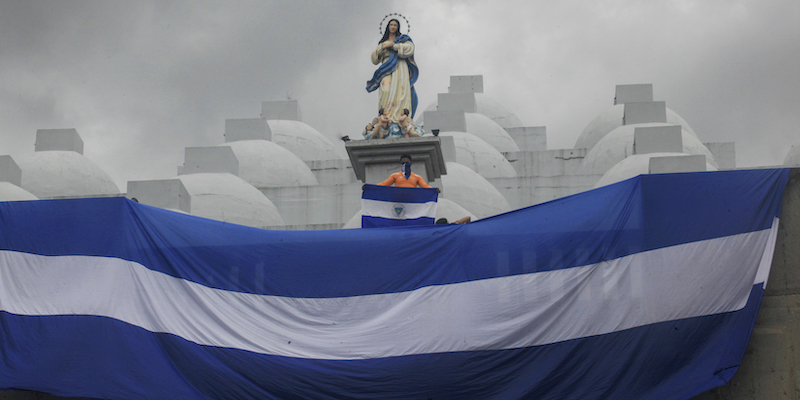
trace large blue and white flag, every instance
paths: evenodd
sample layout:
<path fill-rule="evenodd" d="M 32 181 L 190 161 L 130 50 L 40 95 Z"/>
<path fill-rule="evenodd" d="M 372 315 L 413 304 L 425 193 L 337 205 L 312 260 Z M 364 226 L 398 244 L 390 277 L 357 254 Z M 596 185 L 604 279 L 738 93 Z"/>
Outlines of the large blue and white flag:
<path fill-rule="evenodd" d="M 383 186 L 367 184 L 364 188 L 362 196 L 362 228 L 371 228 L 416 225 L 433 225 L 435 217 L 438 195 L 437 189 L 415 188 L 403 188 L 388 186 Z"/>
<path fill-rule="evenodd" d="M 463 225 L 436 225 L 398 229 L 308 231 L 265 231 L 167 211 L 116 198 L 0 202 L 0 388 L 33 390 L 63 396 L 120 399 L 419 399 L 635 399 L 685 399 L 729 381 L 741 361 L 769 275 L 787 169 L 753 170 L 640 176 L 620 183 Z"/>

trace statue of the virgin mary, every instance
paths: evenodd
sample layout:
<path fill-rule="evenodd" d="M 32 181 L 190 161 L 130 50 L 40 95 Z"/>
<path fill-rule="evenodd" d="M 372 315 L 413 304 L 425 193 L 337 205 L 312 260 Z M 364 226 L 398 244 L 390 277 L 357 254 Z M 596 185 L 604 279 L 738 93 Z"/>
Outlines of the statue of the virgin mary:
<path fill-rule="evenodd" d="M 381 29 L 383 35 L 375 49 L 371 54 L 371 62 L 376 65 L 380 64 L 366 88 L 369 93 L 378 89 L 379 97 L 378 109 L 385 109 L 392 123 L 398 122 L 403 115 L 405 109 L 409 110 L 411 118 L 414 117 L 417 106 L 417 96 L 414 88 L 419 72 L 414 59 L 414 45 L 410 37 L 406 34 L 402 34 L 399 18 L 391 18 L 387 23 L 381 22 Z M 406 28 L 408 33 L 408 22 L 402 15 L 394 13 L 386 16 L 384 22 L 391 16 L 396 15 L 402 18 L 406 23 Z"/>

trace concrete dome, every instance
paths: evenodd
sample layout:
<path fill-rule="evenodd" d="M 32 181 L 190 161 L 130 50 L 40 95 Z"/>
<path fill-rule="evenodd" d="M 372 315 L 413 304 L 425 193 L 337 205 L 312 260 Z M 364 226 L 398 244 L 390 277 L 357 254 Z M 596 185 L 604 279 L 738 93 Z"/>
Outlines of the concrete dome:
<path fill-rule="evenodd" d="M 618 104 L 611 107 L 607 110 L 599 115 L 591 122 L 585 128 L 577 140 L 574 148 L 582 148 L 591 149 L 607 134 L 616 129 L 622 126 L 622 122 L 624 114 L 624 104 Z M 693 136 L 699 139 L 696 134 L 686 121 L 671 109 L 667 108 L 666 113 L 667 124 L 672 125 L 681 125 L 683 129 Z"/>
<path fill-rule="evenodd" d="M 517 116 L 509 111 L 498 101 L 495 98 L 484 93 L 474 93 L 476 101 L 476 112 L 489 118 L 503 128 L 521 127 L 522 123 Z M 438 106 L 438 99 L 423 110 L 426 111 L 436 111 Z M 422 125 L 424 112 L 418 113 L 418 125 Z"/>
<path fill-rule="evenodd" d="M 595 188 L 626 180 L 636 176 L 649 173 L 649 162 L 652 157 L 675 156 L 686 155 L 683 153 L 674 153 L 665 152 L 661 153 L 651 153 L 634 155 L 626 158 L 615 165 L 604 174 L 599 181 L 595 184 Z M 717 171 L 717 168 L 707 162 L 706 167 L 706 171 Z"/>
<path fill-rule="evenodd" d="M 472 221 L 478 220 L 476 216 L 457 204 L 450 200 L 446 199 L 440 197 L 437 202 L 437 210 L 434 219 L 445 218 L 449 221 L 455 221 L 466 216 L 470 216 Z M 352 229 L 361 228 L 362 211 L 360 209 L 343 227 L 342 229 Z"/>
<path fill-rule="evenodd" d="M 800 141 L 791 147 L 784 160 L 783 165 L 787 167 L 800 167 Z"/>
<path fill-rule="evenodd" d="M 441 176 L 442 188 L 442 196 L 458 204 L 479 218 L 483 218 L 509 211 L 511 207 L 501 193 L 490 183 L 476 172 L 465 166 L 454 162 L 446 162 L 447 174 Z"/>
<path fill-rule="evenodd" d="M 267 120 L 268 124 L 272 133 L 272 142 L 284 147 L 304 161 L 311 161 L 337 159 L 341 159 L 334 145 L 324 136 L 319 132 L 310 126 L 300 121 L 288 120 Z"/>
<path fill-rule="evenodd" d="M 655 123 L 646 123 L 620 126 L 606 135 L 589 151 L 582 162 L 579 170 L 579 174 L 603 174 L 616 164 L 633 154 L 634 129 L 638 127 L 668 126 L 671 124 Z M 683 153 L 690 154 L 701 154 L 706 156 L 707 162 L 716 168 L 718 167 L 710 151 L 694 136 L 682 128 Z"/>
<path fill-rule="evenodd" d="M 275 143 L 264 140 L 244 140 L 226 143 L 219 145 L 231 147 L 239 163 L 239 177 L 256 187 L 289 187 L 318 185 L 318 181 L 308 166 L 295 154 Z"/>
<path fill-rule="evenodd" d="M 441 132 L 439 136 L 449 136 L 453 137 L 456 150 L 456 162 L 468 167 L 485 178 L 505 178 L 516 177 L 517 175 L 514 169 L 505 157 L 495 148 L 476 136 L 465 132 Z"/>
<path fill-rule="evenodd" d="M 10 201 L 33 200 L 38 200 L 38 198 L 29 192 L 9 182 L 2 181 L 4 182 L 0 182 L 0 201 Z"/>
<path fill-rule="evenodd" d="M 226 173 L 198 173 L 178 176 L 189 194 L 191 199 L 191 214 L 206 218 L 248 226 L 260 228 L 285 224 L 279 212 L 272 202 L 256 188 L 242 179 L 234 175 Z"/>
<path fill-rule="evenodd" d="M 58 151 L 53 150 L 29 153 L 19 158 L 17 163 L 22 172 L 21 187 L 39 198 L 101 196 L 120 194 L 120 190 L 109 175 L 98 166 L 83 155 L 73 151 Z"/>
<path fill-rule="evenodd" d="M 487 117 L 483 115 L 475 113 L 465 113 L 466 127 L 466 131 L 478 137 L 491 145 L 501 152 L 505 152 L 520 151 L 516 143 L 502 127 Z"/>

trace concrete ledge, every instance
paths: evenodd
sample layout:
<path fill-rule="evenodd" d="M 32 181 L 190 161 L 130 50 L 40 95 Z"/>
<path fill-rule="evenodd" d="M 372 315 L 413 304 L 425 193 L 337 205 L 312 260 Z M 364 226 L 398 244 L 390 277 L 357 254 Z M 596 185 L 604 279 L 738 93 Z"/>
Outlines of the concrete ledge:
<path fill-rule="evenodd" d="M 191 197 L 186 189 L 180 179 L 166 179 L 162 180 L 128 181 L 126 198 L 135 199 L 140 203 L 165 209 L 181 210 L 187 213 L 191 211 Z"/>
<path fill-rule="evenodd" d="M 706 159 L 705 155 L 690 155 L 686 155 L 655 157 L 649 159 L 649 174 L 670 173 L 691 172 L 706 171 Z"/>
<path fill-rule="evenodd" d="M 266 119 L 262 118 L 250 118 L 246 119 L 225 119 L 225 143 L 243 140 L 263 140 L 272 141 L 272 134 Z"/>
<path fill-rule="evenodd" d="M 624 108 L 623 125 L 630 125 L 640 123 L 666 123 L 666 109 L 665 102 L 662 101 L 658 102 L 633 102 L 625 103 Z"/>
<path fill-rule="evenodd" d="M 184 165 L 180 174 L 205 173 L 228 173 L 239 176 L 239 163 L 231 147 L 227 146 L 221 146 L 219 147 L 189 147 L 185 148 L 185 160 Z"/>
<path fill-rule="evenodd" d="M 446 167 L 439 137 L 425 136 L 426 137 L 354 141 L 349 141 L 345 145 L 347 151 L 357 179 L 365 183 L 375 184 L 384 180 L 389 176 L 382 172 L 374 176 L 370 174 L 370 170 L 375 168 L 382 169 L 389 165 L 395 173 L 399 168 L 400 155 L 407 154 L 412 157 L 414 166 L 412 170 L 423 177 L 427 181 L 433 181 L 446 173 Z"/>
<path fill-rule="evenodd" d="M 2 155 L 0 158 L 0 181 L 8 182 L 13 184 L 17 186 L 21 186 L 21 170 L 19 167 L 10 155 Z"/>
<path fill-rule="evenodd" d="M 540 126 L 538 127 L 519 127 L 505 128 L 506 131 L 514 141 L 521 151 L 547 151 L 546 126 Z"/>
<path fill-rule="evenodd" d="M 626 85 L 617 85 L 614 101 L 614 105 L 632 102 L 653 102 L 653 84 L 628 84 Z"/>
<path fill-rule="evenodd" d="M 458 93 L 439 93 L 438 96 L 437 111 L 449 111 L 453 110 L 473 113 L 477 112 L 477 106 L 475 94 L 471 92 L 460 92 Z"/>
<path fill-rule="evenodd" d="M 469 76 L 450 76 L 450 85 L 448 89 L 448 93 L 462 93 L 466 92 L 473 93 L 483 93 L 484 89 L 483 82 L 483 75 L 471 75 Z"/>
<path fill-rule="evenodd" d="M 35 151 L 50 151 L 54 150 L 67 151 L 73 151 L 83 155 L 84 144 L 76 129 L 72 128 L 68 129 L 41 129 L 37 130 L 36 134 Z"/>
<path fill-rule="evenodd" d="M 642 154 L 662 152 L 683 153 L 682 132 L 682 128 L 679 124 L 671 126 L 639 127 L 634 128 L 634 145 L 633 143 L 634 154 Z"/>
<path fill-rule="evenodd" d="M 301 112 L 297 100 L 285 100 L 281 101 L 266 101 L 262 102 L 261 113 L 261 118 L 268 120 L 290 120 L 301 121 Z"/>
<path fill-rule="evenodd" d="M 436 129 L 443 131 L 449 131 L 466 132 L 466 119 L 464 111 L 456 110 L 447 110 L 443 111 L 425 111 L 423 114 L 425 132 L 431 132 Z"/>

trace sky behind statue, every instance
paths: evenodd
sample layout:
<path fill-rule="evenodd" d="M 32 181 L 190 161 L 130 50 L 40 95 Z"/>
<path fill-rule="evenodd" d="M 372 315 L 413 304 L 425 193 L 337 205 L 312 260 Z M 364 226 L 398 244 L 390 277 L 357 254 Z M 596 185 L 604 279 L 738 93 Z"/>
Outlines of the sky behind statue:
<path fill-rule="evenodd" d="M 455 2 L 449 1 L 245 2 L 225 3 L 197 1 L 143 2 L 47 1 L 33 0 L 0 2 L 0 153 L 18 157 L 33 151 L 36 128 L 76 128 L 85 142 L 85 155 L 106 170 L 125 192 L 127 180 L 174 178 L 186 147 L 222 144 L 225 118 L 258 118 L 261 101 L 291 98 L 300 101 L 304 121 L 331 139 L 344 154 L 341 135 L 357 136 L 375 112 L 376 94 L 365 92 L 364 85 L 374 71 L 368 57 L 378 38 L 379 22 L 389 12 L 401 12 L 409 19 L 422 75 L 416 84 L 421 112 L 448 88 L 450 75 L 484 75 L 485 92 L 500 101 L 527 126 L 547 126 L 549 148 L 571 148 L 585 126 L 598 114 L 612 105 L 616 84 L 653 83 L 655 100 L 662 100 L 690 124 L 703 141 L 735 141 L 738 167 L 781 164 L 790 146 L 800 139 L 800 45 L 800 3 L 794 0 L 617 1 L 543 1 Z"/>

